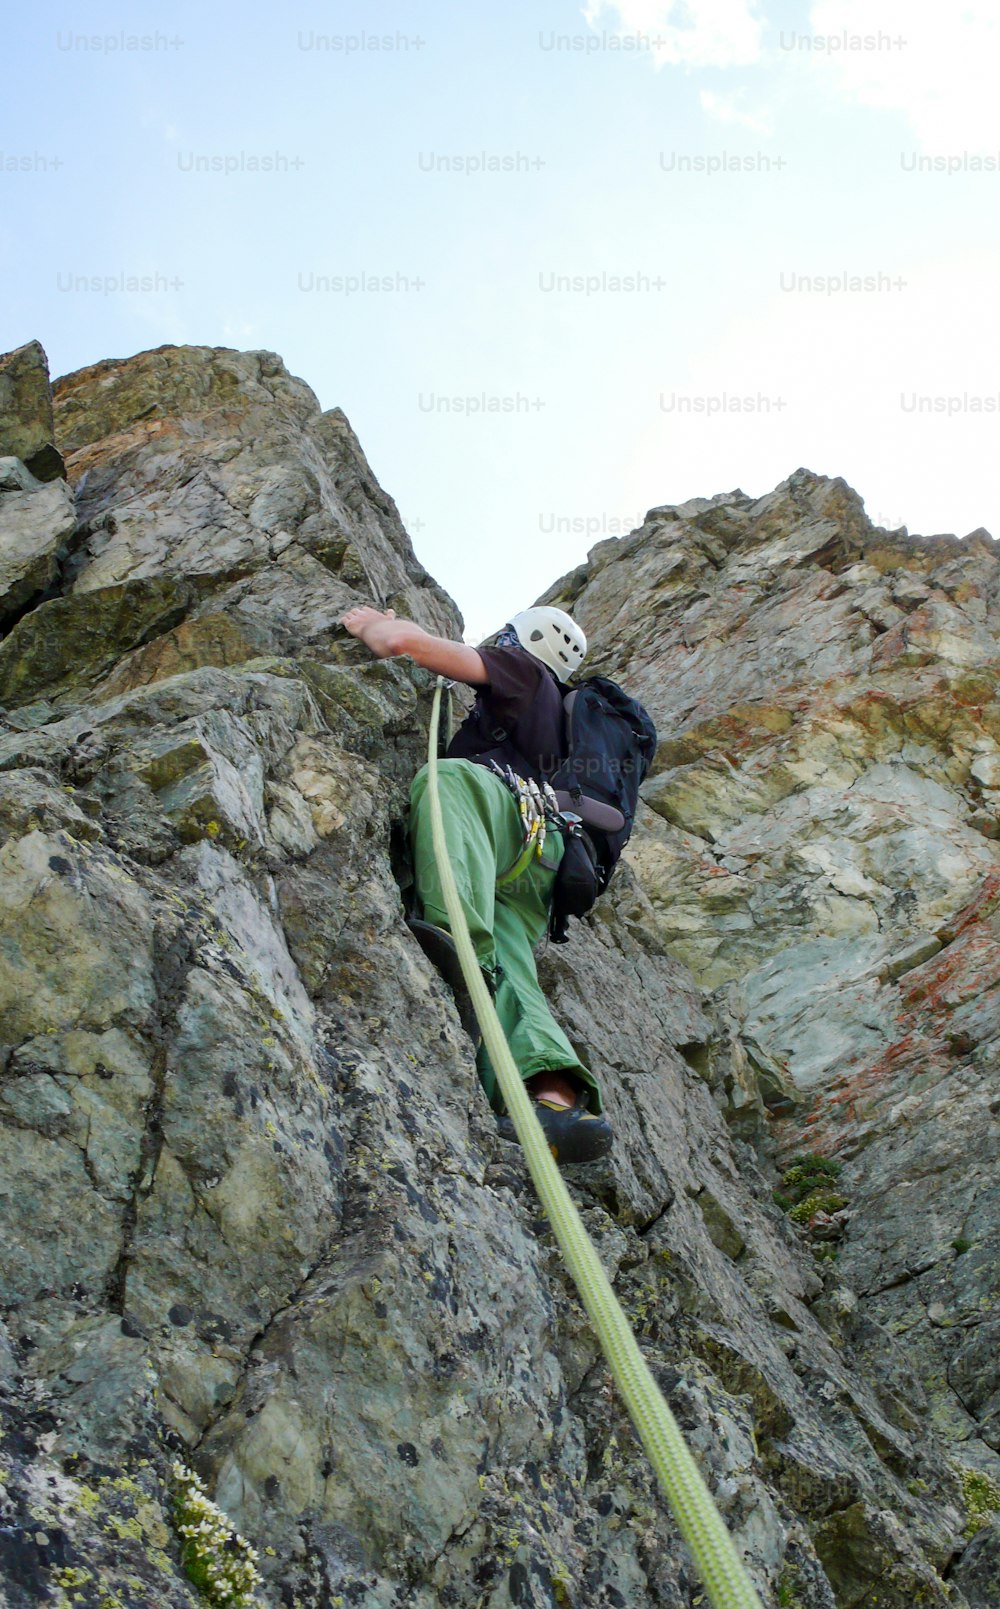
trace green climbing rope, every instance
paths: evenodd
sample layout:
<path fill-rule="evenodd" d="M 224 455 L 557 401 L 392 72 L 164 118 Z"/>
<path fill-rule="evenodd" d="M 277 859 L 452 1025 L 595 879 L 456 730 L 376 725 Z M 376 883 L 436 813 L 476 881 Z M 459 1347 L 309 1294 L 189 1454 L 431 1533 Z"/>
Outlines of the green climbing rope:
<path fill-rule="evenodd" d="M 428 793 L 435 855 L 448 915 L 466 983 L 506 1108 L 510 1114 L 537 1192 L 618 1387 L 715 1609 L 761 1609 L 760 1601 L 717 1508 L 673 1416 L 648 1367 L 553 1158 L 509 1048 L 482 975 L 462 908 L 448 853 L 438 787 L 437 743 L 443 678 L 437 678 L 428 743 Z"/>

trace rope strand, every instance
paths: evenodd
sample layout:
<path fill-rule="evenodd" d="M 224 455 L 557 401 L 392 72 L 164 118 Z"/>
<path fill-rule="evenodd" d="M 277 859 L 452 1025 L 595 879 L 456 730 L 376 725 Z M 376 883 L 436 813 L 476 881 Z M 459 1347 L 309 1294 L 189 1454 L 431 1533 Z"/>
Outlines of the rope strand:
<path fill-rule="evenodd" d="M 437 678 L 428 746 L 428 793 L 434 850 L 445 903 L 464 977 L 502 1095 L 524 1153 L 534 1185 L 628 1411 L 715 1609 L 761 1609 L 760 1600 L 672 1413 L 652 1375 L 553 1158 L 512 1055 L 479 967 L 448 853 L 438 787 L 437 739 L 443 678 Z"/>

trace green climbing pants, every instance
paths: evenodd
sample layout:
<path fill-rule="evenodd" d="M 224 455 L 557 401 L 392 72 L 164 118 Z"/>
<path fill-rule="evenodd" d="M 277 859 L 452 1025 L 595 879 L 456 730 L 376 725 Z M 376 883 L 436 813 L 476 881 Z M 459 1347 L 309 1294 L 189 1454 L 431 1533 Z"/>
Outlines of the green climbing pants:
<path fill-rule="evenodd" d="M 552 1016 L 537 979 L 533 949 L 547 931 L 551 894 L 564 845 L 558 829 L 549 828 L 542 859 L 534 858 L 516 878 L 498 888 L 496 878 L 515 863 L 524 843 L 518 806 L 502 781 L 484 767 L 466 759 L 448 759 L 438 762 L 439 792 L 448 848 L 462 904 L 479 964 L 496 988 L 495 1009 L 523 1079 L 546 1069 L 571 1069 L 587 1087 L 589 1109 L 600 1114 L 602 1103 L 599 1087 Z M 412 783 L 410 831 L 417 894 L 426 920 L 449 930 L 449 923 L 434 857 L 425 765 Z M 495 1074 L 484 1045 L 477 1054 L 477 1071 L 493 1109 L 502 1110 Z"/>

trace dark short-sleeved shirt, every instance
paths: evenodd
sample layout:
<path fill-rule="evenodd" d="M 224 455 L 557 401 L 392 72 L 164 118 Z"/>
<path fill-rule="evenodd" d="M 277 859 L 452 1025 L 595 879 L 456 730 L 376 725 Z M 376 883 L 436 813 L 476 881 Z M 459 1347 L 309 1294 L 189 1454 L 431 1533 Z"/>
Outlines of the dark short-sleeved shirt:
<path fill-rule="evenodd" d="M 488 764 L 490 759 L 525 770 L 540 778 L 555 771 L 566 753 L 562 685 L 545 664 L 518 646 L 479 649 L 489 676 L 489 683 L 478 686 L 476 706 L 454 735 L 447 752 L 449 758 L 469 758 Z"/>

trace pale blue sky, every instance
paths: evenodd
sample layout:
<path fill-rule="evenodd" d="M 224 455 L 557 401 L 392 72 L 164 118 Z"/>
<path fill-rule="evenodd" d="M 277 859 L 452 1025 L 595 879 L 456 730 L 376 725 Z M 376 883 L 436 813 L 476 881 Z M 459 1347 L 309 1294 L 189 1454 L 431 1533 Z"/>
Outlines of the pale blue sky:
<path fill-rule="evenodd" d="M 0 349 L 39 337 L 55 374 L 171 341 L 269 349 L 350 419 L 381 482 L 398 502 L 420 558 L 456 598 L 476 639 L 582 559 L 595 540 L 630 529 L 650 506 L 730 489 L 762 494 L 801 464 L 852 481 L 875 519 L 921 532 L 1000 527 L 997 484 L 1000 129 L 995 87 L 1000 59 L 995 5 L 977 0 L 952 14 L 919 0 L 621 0 L 613 5 L 515 1 L 500 12 L 429 3 L 156 5 L 74 7 L 43 2 L 5 23 L 5 97 L 0 122 L 0 252 L 6 289 Z M 81 277 L 157 276 L 148 291 L 66 288 Z M 444 412 L 441 398 L 499 398 L 508 413 Z M 317 284 L 365 273 L 393 287 L 347 294 Z M 871 275 L 882 288 L 843 290 L 827 283 L 838 275 Z M 277 160 L 280 172 L 196 170 L 263 159 Z M 486 154 L 501 171 L 439 171 Z M 614 289 L 602 276 L 635 276 L 640 289 Z M 361 35 L 368 49 L 323 48 Z M 592 275 L 600 288 L 555 288 Z"/>

